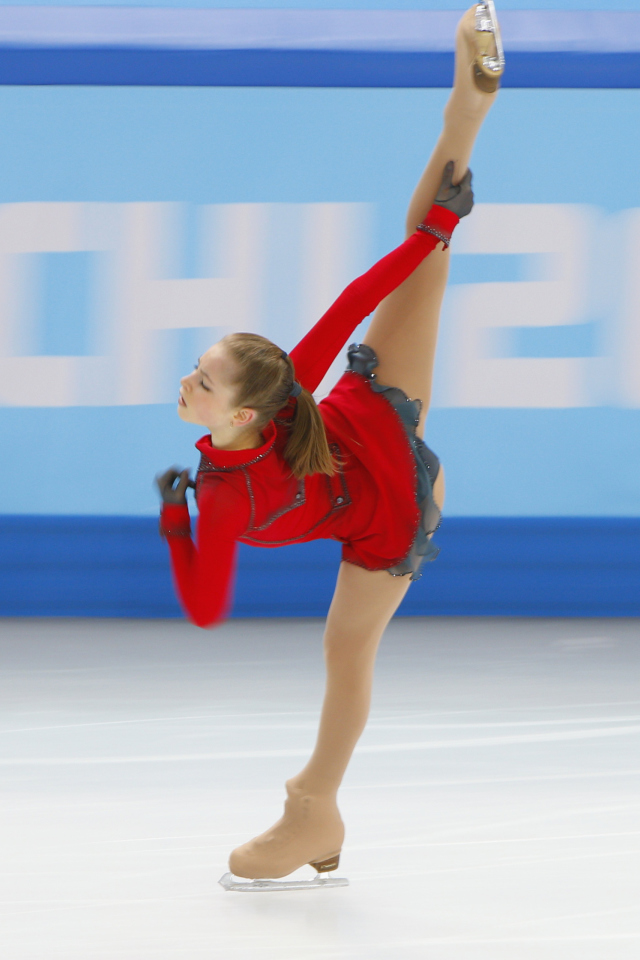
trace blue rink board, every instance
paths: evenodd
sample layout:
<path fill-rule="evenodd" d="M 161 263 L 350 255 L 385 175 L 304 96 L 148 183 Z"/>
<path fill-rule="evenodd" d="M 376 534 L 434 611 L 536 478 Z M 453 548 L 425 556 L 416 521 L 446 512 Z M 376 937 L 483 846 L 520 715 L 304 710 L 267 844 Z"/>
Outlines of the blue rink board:
<path fill-rule="evenodd" d="M 447 519 L 437 538 L 443 553 L 427 567 L 421 580 L 412 586 L 399 612 L 403 615 L 586 616 L 640 616 L 640 518 L 457 518 Z M 0 616 L 50 616 L 168 618 L 182 616 L 172 590 L 166 545 L 160 539 L 155 518 L 7 516 L 0 518 Z M 339 546 L 326 540 L 273 550 L 241 547 L 233 617 L 325 616 L 331 599 L 339 560 Z"/>
<path fill-rule="evenodd" d="M 448 52 L 305 50 L 160 50 L 99 47 L 67 47 L 36 49 L 5 48 L 0 51 L 0 85 L 169 86 L 377 88 L 449 88 L 453 77 L 453 54 Z M 539 52 L 519 51 L 510 53 L 509 66 L 501 85 L 506 88 L 630 89 L 640 87 L 640 52 Z"/>

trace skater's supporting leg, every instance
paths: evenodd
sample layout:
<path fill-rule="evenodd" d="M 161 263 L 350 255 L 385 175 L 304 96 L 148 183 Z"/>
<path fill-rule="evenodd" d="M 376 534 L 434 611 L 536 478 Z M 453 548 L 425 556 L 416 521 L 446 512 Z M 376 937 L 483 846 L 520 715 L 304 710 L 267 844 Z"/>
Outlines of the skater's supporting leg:
<path fill-rule="evenodd" d="M 365 726 L 369 711 L 376 653 L 384 631 L 408 589 L 410 579 L 390 577 L 386 571 L 371 572 L 349 563 L 342 563 L 325 630 L 324 647 L 327 676 L 326 691 L 316 745 L 312 756 L 304 769 L 292 782 L 306 792 L 335 797 L 353 750 Z"/>
<path fill-rule="evenodd" d="M 336 802 L 337 792 L 355 746 L 365 726 L 370 706 L 375 658 L 383 632 L 408 589 L 409 578 L 393 578 L 385 571 L 370 572 L 349 563 L 342 563 L 326 626 L 324 644 L 327 679 L 326 690 L 317 742 L 311 758 L 303 770 L 287 783 L 287 799 L 284 816 L 270 830 L 234 851 L 230 859 L 230 869 L 235 875 L 252 878 L 285 876 L 304 863 L 323 859 L 340 852 L 344 830 Z"/>

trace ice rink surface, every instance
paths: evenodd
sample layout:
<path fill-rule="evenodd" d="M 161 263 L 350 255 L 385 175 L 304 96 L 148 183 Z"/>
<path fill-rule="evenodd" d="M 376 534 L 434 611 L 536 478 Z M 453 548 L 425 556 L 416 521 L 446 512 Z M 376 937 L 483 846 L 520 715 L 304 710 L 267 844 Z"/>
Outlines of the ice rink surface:
<path fill-rule="evenodd" d="M 640 622 L 629 620 L 399 619 L 391 625 L 381 649 L 372 717 L 340 794 L 348 834 L 339 873 L 350 878 L 349 888 L 249 894 L 224 892 L 218 885 L 230 849 L 266 828 L 281 815 L 284 779 L 301 767 L 313 743 L 322 692 L 321 620 L 234 620 L 211 634 L 179 621 L 0 620 L 0 846 L 1 954 L 8 960 L 200 960 L 339 960 L 636 960 L 640 953 Z"/>

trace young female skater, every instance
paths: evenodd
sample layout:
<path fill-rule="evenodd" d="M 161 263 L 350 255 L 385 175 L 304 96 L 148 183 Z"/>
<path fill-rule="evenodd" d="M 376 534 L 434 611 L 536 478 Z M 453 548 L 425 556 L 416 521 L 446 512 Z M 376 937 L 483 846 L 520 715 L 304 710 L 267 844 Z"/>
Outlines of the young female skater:
<path fill-rule="evenodd" d="M 458 25 L 454 87 L 444 113 L 444 129 L 411 200 L 407 216 L 407 241 L 349 286 L 289 356 L 265 338 L 250 334 L 231 334 L 205 352 L 193 373 L 182 379 L 178 409 L 181 419 L 207 427 L 208 433 L 196 444 L 202 455 L 195 485 L 199 508 L 197 547 L 192 541 L 185 493 L 191 482 L 187 471 L 169 470 L 157 480 L 163 500 L 161 529 L 169 544 L 174 577 L 182 604 L 193 622 L 204 627 L 220 621 L 228 610 L 237 541 L 270 547 L 329 537 L 343 543 L 342 561 L 324 636 L 327 684 L 316 747 L 305 768 L 288 782 L 284 815 L 270 830 L 231 852 L 231 873 L 244 878 L 281 878 L 309 862 L 319 873 L 336 869 L 345 832 L 336 801 L 338 788 L 368 715 L 376 653 L 382 634 L 424 561 L 436 555 L 429 538 L 437 526 L 444 497 L 444 476 L 437 458 L 421 441 L 430 395 L 439 313 L 448 273 L 448 244 L 458 219 L 470 212 L 473 201 L 467 164 L 480 126 L 495 98 L 503 63 L 492 4 L 488 0 L 468 10 Z M 328 397 L 317 408 L 311 395 L 354 329 L 377 306 L 365 342 L 348 348 L 349 368 Z"/>

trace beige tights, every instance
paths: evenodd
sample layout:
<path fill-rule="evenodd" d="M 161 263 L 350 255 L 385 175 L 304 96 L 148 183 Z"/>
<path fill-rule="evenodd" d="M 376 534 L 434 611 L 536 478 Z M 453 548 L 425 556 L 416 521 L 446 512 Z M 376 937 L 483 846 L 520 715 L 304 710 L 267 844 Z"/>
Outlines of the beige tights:
<path fill-rule="evenodd" d="M 369 713 L 376 653 L 382 634 L 409 587 L 408 577 L 394 578 L 385 571 L 372 572 L 342 562 L 326 626 L 324 643 L 327 677 L 326 690 L 315 750 L 305 768 L 288 782 L 284 816 L 265 833 L 233 851 L 229 860 L 232 873 L 246 878 L 283 877 L 305 863 L 333 865 L 343 843 L 344 829 L 336 803 L 337 791 Z M 449 254 L 438 250 L 431 254 L 415 273 L 378 307 L 365 341 L 373 347 L 381 361 L 377 371 L 380 381 L 401 387 L 410 397 L 422 397 L 424 404 L 422 426 L 429 401 L 439 313 L 447 276 Z M 474 7 L 464 15 L 458 28 L 454 87 L 444 113 L 444 128 L 430 160 L 413 193 L 406 221 L 409 233 L 424 218 L 435 197 L 447 160 L 456 160 L 456 182 L 464 176 L 477 133 L 496 95 L 478 91 L 472 79 L 473 46 L 472 41 Z M 441 507 L 444 496 L 444 482 L 442 469 L 434 487 L 434 497 Z"/>

